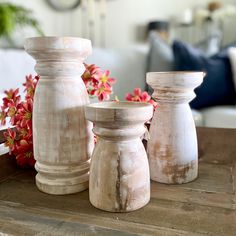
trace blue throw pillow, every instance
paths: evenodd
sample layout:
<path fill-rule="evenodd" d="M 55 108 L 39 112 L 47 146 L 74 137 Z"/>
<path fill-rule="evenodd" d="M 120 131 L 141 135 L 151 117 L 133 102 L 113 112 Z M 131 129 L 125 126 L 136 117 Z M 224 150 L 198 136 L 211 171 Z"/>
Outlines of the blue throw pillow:
<path fill-rule="evenodd" d="M 222 105 L 231 105 L 235 104 L 236 99 L 236 95 L 233 82 L 233 78 L 229 59 L 225 50 L 209 58 L 203 55 L 199 50 L 188 45 L 180 41 L 175 40 L 173 44 L 174 60 L 175 66 L 175 70 L 180 71 L 203 71 L 207 73 L 201 86 L 195 89 L 196 97 L 190 104 L 191 107 L 195 109 L 200 109 L 213 106 Z"/>

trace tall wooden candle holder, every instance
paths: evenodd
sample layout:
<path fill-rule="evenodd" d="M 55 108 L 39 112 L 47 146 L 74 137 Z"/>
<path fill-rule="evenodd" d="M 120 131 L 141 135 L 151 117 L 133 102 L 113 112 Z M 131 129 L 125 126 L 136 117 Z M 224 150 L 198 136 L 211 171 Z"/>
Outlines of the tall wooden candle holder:
<path fill-rule="evenodd" d="M 93 148 L 92 124 L 86 121 L 84 113 L 84 106 L 89 103 L 89 99 L 86 88 L 81 78 L 81 76 L 85 69 L 82 61 L 91 53 L 91 42 L 85 39 L 65 37 L 40 37 L 26 39 L 25 46 L 26 51 L 37 61 L 35 69 L 40 76 L 34 97 L 33 116 L 33 134 L 34 154 L 36 161 L 35 167 L 38 173 L 36 176 L 36 185 L 42 191 L 51 194 L 68 194 L 78 192 L 88 188 L 89 170 L 89 164 L 90 158 Z"/>
<path fill-rule="evenodd" d="M 147 156 L 144 147 L 140 138 L 145 131 L 144 122 L 148 121 L 152 116 L 153 110 L 152 105 L 146 103 L 124 102 L 105 102 L 103 103 L 91 104 L 86 107 L 86 118 L 94 122 L 95 126 L 93 130 L 98 137 L 98 141 L 94 150 L 91 161 L 89 191 L 90 202 L 96 207 L 103 210 L 113 212 L 126 212 L 135 210 L 141 208 L 149 202 L 150 198 L 150 176 Z"/>
<path fill-rule="evenodd" d="M 150 133 L 150 139 L 148 142 L 148 153 L 151 177 L 152 180 L 168 184 L 177 184 L 186 183 L 197 178 L 198 172 L 198 153 L 196 131 L 195 126 L 190 107 L 188 103 L 195 97 L 194 89 L 202 83 L 204 75 L 203 72 L 166 72 L 161 73 L 155 72 L 151 72 L 147 74 L 147 82 L 154 90 L 153 97 L 158 101 L 158 107 L 151 122 Z"/>

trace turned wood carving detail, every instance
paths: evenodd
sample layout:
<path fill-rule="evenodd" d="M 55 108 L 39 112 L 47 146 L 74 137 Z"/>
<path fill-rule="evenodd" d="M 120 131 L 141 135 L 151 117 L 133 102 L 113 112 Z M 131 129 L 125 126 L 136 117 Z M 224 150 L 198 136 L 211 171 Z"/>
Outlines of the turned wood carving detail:
<path fill-rule="evenodd" d="M 41 76 L 37 86 L 34 99 L 33 116 L 33 133 L 34 153 L 36 161 L 35 167 L 38 173 L 36 176 L 36 182 L 37 186 L 41 191 L 52 194 L 68 194 L 78 192 L 88 188 L 90 158 L 94 145 L 92 131 L 92 124 L 85 119 L 84 108 L 89 102 L 87 91 L 81 77 L 85 69 L 82 61 L 90 54 L 92 50 L 90 41 L 85 39 L 65 37 L 41 37 L 26 39 L 25 45 L 25 49 L 36 61 L 35 71 Z"/>

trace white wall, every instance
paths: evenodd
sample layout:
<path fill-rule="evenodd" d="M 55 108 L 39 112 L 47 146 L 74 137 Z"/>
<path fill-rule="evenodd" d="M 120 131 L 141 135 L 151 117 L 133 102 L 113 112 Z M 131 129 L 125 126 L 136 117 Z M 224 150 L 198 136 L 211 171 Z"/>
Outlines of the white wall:
<path fill-rule="evenodd" d="M 123 48 L 131 44 L 137 43 L 137 34 L 139 34 L 138 29 L 142 30 L 145 25 L 151 20 L 162 19 L 168 19 L 169 17 L 182 12 L 187 8 L 202 4 L 204 5 L 211 0 L 108 0 L 107 13 L 106 30 L 105 39 L 107 47 L 119 48 Z M 13 2 L 22 5 L 31 9 L 34 11 L 35 15 L 39 20 L 41 22 L 42 28 L 46 35 L 63 36 L 72 36 L 89 37 L 88 34 L 84 34 L 83 27 L 86 26 L 86 20 L 81 11 L 80 7 L 73 11 L 67 12 L 57 12 L 49 7 L 45 0 L 9 0 L 9 2 Z M 100 30 L 99 17 L 97 16 L 95 26 L 96 28 L 96 36 L 93 45 L 100 46 L 100 39 L 99 32 Z M 223 3 L 235 3 L 235 0 L 222 0 Z M 99 4 L 97 0 L 96 7 L 97 15 L 99 12 Z"/>

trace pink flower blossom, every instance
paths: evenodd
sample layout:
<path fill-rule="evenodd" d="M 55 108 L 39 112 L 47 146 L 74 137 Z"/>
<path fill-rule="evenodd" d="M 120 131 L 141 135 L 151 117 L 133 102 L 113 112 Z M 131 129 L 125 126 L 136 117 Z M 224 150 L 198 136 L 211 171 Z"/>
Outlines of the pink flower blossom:
<path fill-rule="evenodd" d="M 96 95 L 98 97 L 99 101 L 108 100 L 110 99 L 110 95 L 112 92 L 112 88 L 103 84 L 100 84 L 96 90 L 95 89 L 94 95 Z"/>
<path fill-rule="evenodd" d="M 99 82 L 99 78 L 102 76 L 102 72 L 101 69 L 93 64 L 91 65 L 84 64 L 85 66 L 85 71 L 82 76 L 83 81 L 87 89 L 88 94 L 90 95 L 94 95 L 95 89 L 96 89 Z"/>
<path fill-rule="evenodd" d="M 153 100 L 152 99 L 150 95 L 145 91 L 142 92 L 140 88 L 135 88 L 133 92 L 133 94 L 129 93 L 126 95 L 126 99 L 127 101 L 142 102 L 146 102 L 152 104 L 154 109 L 155 110 L 157 106 L 157 103 Z"/>
<path fill-rule="evenodd" d="M 30 76 L 26 76 L 26 81 L 27 82 L 23 83 L 23 86 L 25 87 L 26 97 L 25 95 L 26 99 L 31 98 L 29 99 L 33 99 L 33 98 L 37 84 L 40 77 L 38 76 L 32 77 L 32 75 L 28 75 Z"/>
<path fill-rule="evenodd" d="M 27 151 L 29 152 L 24 152 L 17 155 L 16 156 L 16 160 L 18 165 L 24 168 L 27 167 L 34 167 L 36 161 L 35 160 L 33 155 L 33 151 Z"/>
<path fill-rule="evenodd" d="M 114 78 L 110 78 L 109 75 L 110 75 L 110 71 L 108 70 L 106 70 L 102 75 L 100 79 L 99 83 L 106 84 L 106 85 L 111 87 L 112 84 L 115 83 L 115 79 Z"/>
<path fill-rule="evenodd" d="M 10 151 L 10 154 L 15 151 L 16 145 L 15 145 L 17 140 L 16 139 L 16 132 L 13 130 L 9 128 L 8 129 L 5 133 L 4 131 L 4 136 L 6 139 L 5 146 L 9 147 Z"/>
<path fill-rule="evenodd" d="M 22 106 L 21 107 L 18 111 L 17 117 L 19 121 L 19 125 L 22 127 L 26 126 L 32 128 L 32 119 L 33 105 L 33 101 L 32 99 L 28 99 L 24 102 L 22 102 Z"/>
<path fill-rule="evenodd" d="M 15 104 L 16 107 L 20 100 L 19 89 L 19 88 L 15 90 L 11 89 L 7 91 L 7 90 L 3 92 L 6 94 L 6 97 L 3 98 L 3 108 L 4 108 L 8 107 L 8 103 L 11 102 Z"/>
<path fill-rule="evenodd" d="M 0 110 L 0 125 L 3 125 L 3 127 L 6 123 L 7 114 L 3 109 L 3 107 L 1 112 Z"/>
<path fill-rule="evenodd" d="M 100 67 L 93 65 L 95 64 L 89 65 L 85 64 L 86 69 L 82 77 L 83 80 L 87 89 L 89 95 L 94 96 L 94 95 L 98 97 L 99 101 L 108 100 L 110 99 L 110 94 L 112 94 L 112 84 L 115 83 L 115 79 L 109 77 L 110 72 L 107 70 L 103 73 Z"/>

